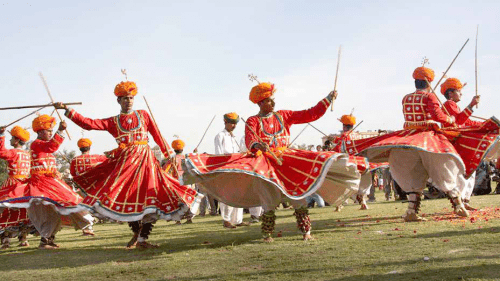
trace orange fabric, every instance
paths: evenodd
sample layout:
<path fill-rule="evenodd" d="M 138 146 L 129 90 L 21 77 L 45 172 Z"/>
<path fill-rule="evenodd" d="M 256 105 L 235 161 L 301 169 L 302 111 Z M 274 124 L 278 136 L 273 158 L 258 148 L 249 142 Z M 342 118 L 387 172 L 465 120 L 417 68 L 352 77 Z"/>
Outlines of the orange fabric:
<path fill-rule="evenodd" d="M 124 96 L 130 96 L 128 95 L 134 96 L 136 95 L 138 90 L 136 85 L 134 82 L 128 81 L 124 81 L 126 82 L 121 82 L 115 86 L 114 92 L 115 96 L 119 97 Z"/>
<path fill-rule="evenodd" d="M 356 118 L 352 115 L 343 115 L 339 120 L 342 124 L 347 125 L 355 125 L 356 123 Z"/>
<path fill-rule="evenodd" d="M 25 142 L 29 141 L 30 137 L 30 135 L 28 131 L 19 126 L 14 126 L 10 132 L 10 134 L 15 137 L 16 137 L 22 141 Z"/>
<path fill-rule="evenodd" d="M 445 82 L 441 84 L 441 93 L 444 95 L 447 90 L 450 89 L 461 90 L 463 86 L 459 79 L 455 78 L 447 78 Z"/>
<path fill-rule="evenodd" d="M 261 83 L 257 85 L 252 88 L 250 93 L 249 98 L 253 103 L 257 103 L 267 98 L 271 97 L 276 90 L 273 86 L 275 85 L 268 82 L 264 82 L 266 83 Z"/>
<path fill-rule="evenodd" d="M 37 132 L 41 130 L 48 130 L 53 129 L 56 124 L 56 120 L 55 118 L 45 114 L 34 119 L 32 123 L 32 127 L 33 131 Z"/>
<path fill-rule="evenodd" d="M 91 140 L 86 138 L 80 138 L 82 139 L 78 140 L 77 144 L 79 148 L 88 147 L 90 147 L 92 144 Z"/>
<path fill-rule="evenodd" d="M 185 143 L 181 140 L 179 139 L 172 141 L 172 148 L 175 150 L 181 150 L 185 147 Z"/>
<path fill-rule="evenodd" d="M 429 81 L 427 82 L 432 82 L 434 80 L 435 74 L 434 76 L 434 72 L 432 69 L 424 67 L 419 67 L 415 69 L 413 73 L 413 78 L 417 80 L 423 80 L 427 79 Z"/>

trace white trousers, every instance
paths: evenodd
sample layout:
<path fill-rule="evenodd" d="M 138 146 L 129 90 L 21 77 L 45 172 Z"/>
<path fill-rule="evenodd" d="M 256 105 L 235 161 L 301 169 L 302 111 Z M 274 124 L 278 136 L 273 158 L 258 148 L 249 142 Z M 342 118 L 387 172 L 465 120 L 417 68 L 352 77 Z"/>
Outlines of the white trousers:
<path fill-rule="evenodd" d="M 457 187 L 457 181 L 458 175 L 464 174 L 464 167 L 458 160 L 450 155 L 426 152 L 412 149 L 407 149 L 397 148 L 390 151 L 389 161 L 390 171 L 392 176 L 405 192 L 417 192 L 421 193 L 425 187 L 427 179 L 431 177 L 433 181 L 439 189 L 446 193 L 450 192 Z"/>
<path fill-rule="evenodd" d="M 476 172 L 474 172 L 469 179 L 465 179 L 465 178 L 462 174 L 458 176 L 457 183 L 457 188 L 460 192 L 461 196 L 462 199 L 469 200 L 472 194 L 475 184 Z"/>
<path fill-rule="evenodd" d="M 33 224 L 39 233 L 41 237 L 45 238 L 49 238 L 57 233 L 61 227 L 61 215 L 56 211 L 55 211 L 53 206 L 40 204 L 32 203 L 27 210 L 28 216 L 30 220 Z"/>
<path fill-rule="evenodd" d="M 370 193 L 370 190 L 372 186 L 372 177 L 371 173 L 367 171 L 367 172 L 362 175 L 361 174 L 361 178 L 357 195 L 367 195 L 367 197 Z"/>
<path fill-rule="evenodd" d="M 259 206 L 260 207 L 253 207 L 249 208 L 249 211 L 251 216 L 259 217 L 261 216 L 263 211 L 263 207 Z"/>
<path fill-rule="evenodd" d="M 234 225 L 236 225 L 242 223 L 243 219 L 243 208 L 239 208 L 233 207 L 221 202 L 219 202 L 219 206 L 223 220 L 229 222 Z"/>

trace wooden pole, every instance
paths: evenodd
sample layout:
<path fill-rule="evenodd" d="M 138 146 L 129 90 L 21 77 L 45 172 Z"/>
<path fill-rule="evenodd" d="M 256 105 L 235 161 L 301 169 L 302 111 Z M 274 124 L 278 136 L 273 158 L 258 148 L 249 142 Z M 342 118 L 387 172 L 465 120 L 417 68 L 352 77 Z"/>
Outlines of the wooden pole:
<path fill-rule="evenodd" d="M 261 143 L 267 147 L 268 149 L 268 151 L 277 163 L 281 166 L 282 164 L 281 158 L 280 160 L 273 151 L 269 148 L 268 144 L 264 143 L 263 141 L 257 134 L 247 123 L 243 117 L 241 117 L 241 119 L 245 124 L 248 129 L 256 136 L 260 143 Z"/>
<path fill-rule="evenodd" d="M 149 105 L 145 96 L 143 96 L 143 98 L 147 106 L 149 112 L 153 121 L 154 125 L 159 133 L 160 135 L 160 137 L 167 152 L 169 158 L 174 158 L 170 160 L 173 162 L 172 165 L 172 166 L 177 175 L 179 176 L 179 173 L 176 164 L 178 164 L 173 161 L 175 161 L 175 157 L 171 156 L 169 153 L 168 148 L 169 150 L 169 146 L 166 141 L 163 137 L 160 131 L 153 114 L 151 109 Z"/>
<path fill-rule="evenodd" d="M 42 108 L 49 107 L 55 105 L 52 103 L 47 103 L 49 104 L 41 105 L 36 105 L 24 106 L 6 107 L 0 108 L 0 110 L 7 110 L 18 109 L 35 108 Z M 83 103 L 81 102 L 73 102 L 69 103 L 63 103 L 63 105 L 80 105 Z"/>
<path fill-rule="evenodd" d="M 478 31 L 479 25 L 477 25 L 476 36 L 475 53 L 475 90 L 476 98 L 478 95 L 478 64 L 477 55 L 478 37 Z M 476 103 L 476 108 L 478 108 L 478 106 Z"/>
<path fill-rule="evenodd" d="M 446 75 L 449 70 L 459 55 L 464 48 L 467 43 L 468 43 L 469 39 L 466 40 L 466 41 L 455 57 L 452 61 L 451 63 L 443 74 L 439 80 L 436 84 L 433 90 L 431 91 L 435 92 L 436 89 L 439 85 L 442 80 Z"/>
<path fill-rule="evenodd" d="M 202 142 L 207 132 L 210 127 L 216 116 L 215 114 L 212 119 L 204 132 L 204 135 L 203 133 L 202 137 L 199 142 L 194 151 L 198 151 L 197 150 L 199 146 Z"/>
<path fill-rule="evenodd" d="M 51 103 L 54 104 L 55 102 L 51 94 L 45 79 L 42 73 L 40 72 L 39 71 L 39 75 L 49 96 L 50 100 L 51 98 Z M 63 122 L 63 120 L 59 112 L 56 110 L 58 116 L 60 121 Z M 68 135 L 68 139 L 71 140 L 71 138 L 66 128 L 65 130 L 66 134 Z"/>
<path fill-rule="evenodd" d="M 341 46 L 339 46 L 338 55 L 337 65 L 335 78 L 334 87 L 334 91 L 336 91 L 337 83 L 338 74 L 340 62 L 341 54 Z M 333 111 L 334 105 L 334 101 L 336 100 L 332 100 L 331 107 L 331 111 Z"/>
<path fill-rule="evenodd" d="M 305 130 L 310 124 L 308 123 L 292 141 L 288 146 L 288 147 L 292 147 L 291 146 L 295 141 Z"/>
<path fill-rule="evenodd" d="M 308 123 L 310 126 L 325 136 L 328 137 L 325 133 L 320 130 L 310 123 Z"/>
<path fill-rule="evenodd" d="M 18 122 L 32 115 L 45 108 L 46 107 L 42 107 L 38 109 L 18 119 L 2 127 L 6 127 L 5 128 Z"/>

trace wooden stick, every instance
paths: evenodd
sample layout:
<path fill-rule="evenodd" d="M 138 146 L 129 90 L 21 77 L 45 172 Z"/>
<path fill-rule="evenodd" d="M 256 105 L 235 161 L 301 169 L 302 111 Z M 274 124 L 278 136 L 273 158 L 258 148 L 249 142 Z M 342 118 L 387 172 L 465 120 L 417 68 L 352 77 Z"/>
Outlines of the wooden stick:
<path fill-rule="evenodd" d="M 334 85 L 334 91 L 336 91 L 337 83 L 338 74 L 340 62 L 341 54 L 341 46 L 339 46 L 338 55 L 337 65 L 336 72 L 335 80 Z M 333 111 L 334 105 L 334 99 L 331 104 L 331 111 Z"/>
<path fill-rule="evenodd" d="M 310 124 L 308 123 L 292 141 L 288 146 L 289 147 L 293 146 L 292 145 L 295 141 L 305 130 Z"/>
<path fill-rule="evenodd" d="M 327 135 L 323 132 L 314 126 L 310 123 L 308 123 L 311 127 L 315 129 L 322 134 L 327 137 L 329 136 Z"/>
<path fill-rule="evenodd" d="M 10 107 L 6 107 L 0 108 L 0 110 L 7 110 L 18 109 L 35 108 L 42 108 L 49 107 L 55 105 L 52 103 L 47 103 L 49 104 L 42 105 L 38 105 L 22 106 Z M 69 103 L 63 103 L 63 105 L 80 105 L 83 103 L 81 102 L 73 102 Z"/>
<path fill-rule="evenodd" d="M 442 102 L 441 102 L 439 98 L 435 93 L 434 89 L 432 88 L 430 83 L 427 78 L 424 78 L 427 83 L 427 84 L 431 90 L 431 93 L 434 94 L 435 97 L 438 101 L 442 109 L 444 109 L 445 113 L 449 116 L 451 116 L 449 112 L 447 111 L 446 107 L 444 107 Z"/>
<path fill-rule="evenodd" d="M 470 117 L 476 118 L 484 121 L 487 121 L 488 119 L 482 117 L 471 115 Z"/>
<path fill-rule="evenodd" d="M 364 122 L 364 120 L 362 120 L 362 121 L 358 123 L 355 127 L 350 130 L 349 131 L 347 134 L 348 136 L 350 134 Z"/>
<path fill-rule="evenodd" d="M 18 122 L 32 115 L 45 108 L 46 107 L 42 107 L 38 109 L 18 119 L 2 127 L 6 127 L 5 128 Z"/>
<path fill-rule="evenodd" d="M 269 145 L 262 140 L 257 134 L 247 123 L 243 117 L 241 117 L 241 119 L 245 124 L 248 129 L 256 136 L 260 143 L 264 144 L 268 149 L 268 151 L 274 159 L 280 166 L 282 165 L 282 161 L 278 158 L 272 150 L 271 151 Z"/>
<path fill-rule="evenodd" d="M 479 25 L 477 25 L 476 36 L 475 53 L 475 90 L 476 98 L 478 95 L 478 66 L 477 55 L 478 37 L 478 29 Z M 478 108 L 478 106 L 476 103 L 476 108 Z"/>
<path fill-rule="evenodd" d="M 169 146 L 166 141 L 163 137 L 160 131 L 153 114 L 151 109 L 149 105 L 145 96 L 143 96 L 143 98 L 147 106 L 149 112 L 153 121 L 154 125 L 159 133 L 161 139 L 165 147 L 169 158 L 173 158 L 175 157 L 171 156 L 168 150 L 169 148 Z M 171 159 L 173 168 L 177 175 L 179 176 L 179 173 L 176 164 L 178 163 L 172 162 L 176 160 L 175 159 Z"/>
<path fill-rule="evenodd" d="M 51 94 L 45 79 L 42 73 L 40 72 L 39 71 L 39 75 L 49 96 L 49 97 L 51 100 L 52 104 L 56 103 L 55 102 Z M 56 110 L 58 116 L 60 121 L 63 122 L 63 120 L 59 112 Z M 66 134 L 68 135 L 68 139 L 71 140 L 71 138 L 66 128 L 65 130 Z"/>
<path fill-rule="evenodd" d="M 212 119 L 204 132 L 204 135 L 203 133 L 202 137 L 199 142 L 194 151 L 198 151 L 197 150 L 199 146 L 202 142 L 207 132 L 210 127 L 216 116 L 215 114 L 214 117 Z"/>
<path fill-rule="evenodd" d="M 455 57 L 452 61 L 451 63 L 443 74 L 439 80 L 436 84 L 434 90 L 433 88 L 433 93 L 439 85 L 442 80 L 446 75 L 449 70 L 459 55 L 464 48 L 467 43 L 468 43 L 469 39 L 466 40 L 466 41 Z"/>

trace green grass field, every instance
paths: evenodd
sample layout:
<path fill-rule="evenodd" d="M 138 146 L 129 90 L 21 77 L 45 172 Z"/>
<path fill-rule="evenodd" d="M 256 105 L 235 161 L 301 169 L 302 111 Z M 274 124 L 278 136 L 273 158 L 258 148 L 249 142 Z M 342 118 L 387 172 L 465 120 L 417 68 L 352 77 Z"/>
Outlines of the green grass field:
<path fill-rule="evenodd" d="M 470 218 L 460 219 L 450 214 L 451 207 L 449 201 L 444 199 L 424 201 L 422 211 L 430 221 L 419 223 L 404 223 L 400 217 L 407 205 L 395 201 L 371 203 L 369 210 L 360 211 L 358 205 L 350 204 L 340 212 L 335 212 L 331 207 L 310 209 L 315 241 L 303 242 L 297 230 L 292 210 L 278 210 L 276 232 L 281 232 L 282 237 L 276 238 L 274 243 L 266 244 L 261 241 L 260 224 L 238 228 L 234 230 L 223 229 L 220 217 L 196 217 L 193 224 L 180 226 L 162 221 L 157 223 L 149 240 L 162 246 L 157 250 L 127 250 L 124 246 L 130 238 L 131 232 L 126 224 L 100 224 L 95 226 L 97 238 L 82 237 L 80 232 L 66 228 L 59 232 L 56 242 L 62 246 L 60 250 L 45 251 L 37 250 L 38 238 L 29 236 L 31 246 L 27 248 L 14 247 L 0 251 L 0 280 L 246 280 L 413 280 L 500 280 L 500 210 L 497 206 L 500 196 L 496 195 L 472 197 L 472 204 L 483 209 L 472 213 Z"/>

